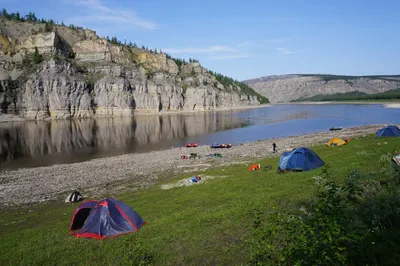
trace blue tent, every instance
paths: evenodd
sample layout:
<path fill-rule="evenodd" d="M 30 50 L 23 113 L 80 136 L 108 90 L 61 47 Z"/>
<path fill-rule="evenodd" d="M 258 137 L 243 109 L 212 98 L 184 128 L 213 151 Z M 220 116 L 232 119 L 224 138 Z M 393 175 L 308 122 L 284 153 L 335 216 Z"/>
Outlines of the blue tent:
<path fill-rule="evenodd" d="M 81 204 L 75 211 L 72 217 L 70 229 L 70 232 L 77 237 L 83 237 L 101 239 L 112 237 L 124 234 L 135 232 L 145 224 L 145 221 L 131 208 L 127 204 L 112 198 L 107 198 L 100 201 L 87 201 Z"/>
<path fill-rule="evenodd" d="M 278 164 L 279 168 L 277 169 L 286 170 L 299 170 L 306 171 L 318 168 L 325 164 L 316 153 L 311 150 L 307 148 L 301 147 L 303 148 L 297 148 L 290 152 L 286 152 L 281 156 Z"/>
<path fill-rule="evenodd" d="M 389 126 L 388 126 L 378 130 L 376 134 L 376 137 L 400 137 L 400 130 L 397 126 L 391 125 Z"/>

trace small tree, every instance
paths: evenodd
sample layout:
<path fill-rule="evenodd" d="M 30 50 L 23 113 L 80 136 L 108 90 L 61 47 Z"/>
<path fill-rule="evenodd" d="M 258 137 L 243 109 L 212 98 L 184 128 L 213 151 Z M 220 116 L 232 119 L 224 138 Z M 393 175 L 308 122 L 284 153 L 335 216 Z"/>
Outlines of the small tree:
<path fill-rule="evenodd" d="M 76 54 L 71 50 L 70 52 L 69 50 L 68 57 L 68 58 L 73 59 L 75 58 Z"/>
<path fill-rule="evenodd" d="M 44 31 L 47 32 L 51 32 L 53 29 L 52 25 L 46 22 L 45 25 Z"/>
<path fill-rule="evenodd" d="M 37 46 L 35 46 L 35 49 L 33 54 L 32 59 L 35 64 L 39 64 L 43 61 L 43 57 L 39 52 Z"/>

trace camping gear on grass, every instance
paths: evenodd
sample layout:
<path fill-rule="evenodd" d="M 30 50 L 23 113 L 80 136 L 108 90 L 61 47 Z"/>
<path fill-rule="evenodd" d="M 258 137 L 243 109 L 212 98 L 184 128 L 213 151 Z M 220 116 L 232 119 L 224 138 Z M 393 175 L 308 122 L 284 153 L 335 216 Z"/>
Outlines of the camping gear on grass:
<path fill-rule="evenodd" d="M 400 165 L 400 154 L 393 156 L 393 160 L 399 167 Z"/>
<path fill-rule="evenodd" d="M 201 177 L 199 176 L 194 176 L 188 181 L 191 182 L 196 183 L 201 180 Z"/>
<path fill-rule="evenodd" d="M 74 190 L 65 200 L 65 203 L 75 203 L 80 201 L 83 200 L 83 196 L 82 195 L 79 191 Z"/>
<path fill-rule="evenodd" d="M 332 127 L 328 130 L 332 131 L 336 131 L 341 130 L 344 128 L 340 127 Z"/>
<path fill-rule="evenodd" d="M 232 146 L 232 144 L 220 144 L 216 143 L 218 144 L 213 144 L 212 143 L 211 148 L 231 148 Z"/>
<path fill-rule="evenodd" d="M 388 126 L 378 130 L 376 134 L 376 136 L 377 138 L 382 137 L 400 137 L 400 130 L 397 126 L 393 125 L 390 125 Z"/>
<path fill-rule="evenodd" d="M 201 158 L 195 153 L 191 153 L 188 155 L 183 155 L 182 154 L 181 159 L 196 159 Z"/>
<path fill-rule="evenodd" d="M 187 148 L 192 147 L 197 147 L 198 145 L 197 141 L 196 143 L 187 143 L 186 146 Z"/>
<path fill-rule="evenodd" d="M 77 208 L 73 214 L 70 227 L 70 233 L 78 237 L 82 237 L 100 239 L 117 236 L 122 234 L 133 233 L 140 229 L 146 222 L 130 207 L 125 203 L 112 198 L 106 198 L 100 201 L 89 200 L 83 203 Z"/>
<path fill-rule="evenodd" d="M 306 171 L 318 168 L 326 164 L 322 160 L 316 153 L 311 150 L 307 148 L 301 147 L 302 148 L 297 148 L 290 152 L 284 152 L 279 161 L 278 166 L 278 171 Z"/>
<path fill-rule="evenodd" d="M 347 144 L 347 141 L 343 140 L 339 138 L 335 138 L 331 139 L 328 143 L 327 146 L 333 147 L 337 146 L 341 146 Z"/>
<path fill-rule="evenodd" d="M 261 165 L 259 164 L 255 164 L 251 165 L 248 169 L 248 171 L 255 171 L 260 169 L 261 167 Z"/>
<path fill-rule="evenodd" d="M 205 157 L 210 158 L 215 157 L 222 158 L 222 154 L 218 153 L 213 153 L 215 154 L 211 154 L 205 155 Z"/>
<path fill-rule="evenodd" d="M 197 153 L 189 153 L 191 154 L 187 157 L 190 159 L 197 159 L 198 157 Z"/>

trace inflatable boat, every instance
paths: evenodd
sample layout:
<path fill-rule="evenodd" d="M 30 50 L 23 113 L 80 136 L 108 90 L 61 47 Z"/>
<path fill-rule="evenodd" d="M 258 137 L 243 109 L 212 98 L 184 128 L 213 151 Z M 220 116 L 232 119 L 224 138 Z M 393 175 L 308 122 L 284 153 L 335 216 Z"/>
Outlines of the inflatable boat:
<path fill-rule="evenodd" d="M 341 130 L 344 128 L 341 127 L 333 127 L 328 130 L 333 131 Z"/>
<path fill-rule="evenodd" d="M 198 145 L 197 141 L 196 143 L 187 143 L 186 146 L 187 148 L 192 147 L 197 147 Z"/>
<path fill-rule="evenodd" d="M 213 144 L 212 143 L 211 148 L 231 148 L 232 146 L 232 144 Z"/>

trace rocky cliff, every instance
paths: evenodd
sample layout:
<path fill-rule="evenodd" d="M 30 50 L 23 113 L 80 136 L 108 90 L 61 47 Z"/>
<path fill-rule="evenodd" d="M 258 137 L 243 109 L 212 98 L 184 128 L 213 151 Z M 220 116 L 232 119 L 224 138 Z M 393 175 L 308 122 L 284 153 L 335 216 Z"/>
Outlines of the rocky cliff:
<path fill-rule="evenodd" d="M 347 76 L 325 75 L 290 75 L 270 76 L 244 81 L 247 84 L 263 96 L 268 97 L 272 103 L 289 102 L 298 99 L 311 97 L 317 95 L 326 95 L 338 93 L 345 93 L 355 91 L 363 92 L 368 94 L 372 94 L 400 88 L 400 76 Z"/>
<path fill-rule="evenodd" d="M 229 84 L 224 83 L 196 62 L 177 65 L 175 61 L 163 54 L 148 51 L 129 45 L 122 45 L 97 36 L 94 31 L 78 28 L 70 28 L 60 25 L 36 22 L 24 22 L 12 20 L 0 15 L 0 113 L 31 119 L 43 119 L 51 117 L 55 119 L 103 116 L 129 116 L 137 112 L 181 111 L 190 110 L 195 111 L 260 105 L 266 99 L 251 89 L 242 90 L 243 84 L 233 81 Z"/>

